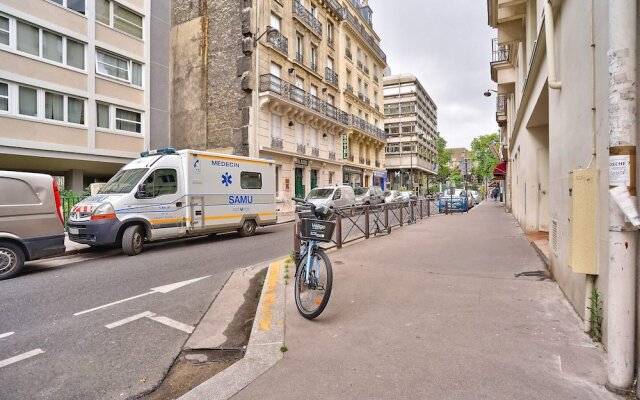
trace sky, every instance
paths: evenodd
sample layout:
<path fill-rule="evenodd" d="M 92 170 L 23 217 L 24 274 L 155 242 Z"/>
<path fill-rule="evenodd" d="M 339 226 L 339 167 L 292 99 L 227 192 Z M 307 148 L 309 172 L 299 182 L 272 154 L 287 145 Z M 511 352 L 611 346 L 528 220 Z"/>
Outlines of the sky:
<path fill-rule="evenodd" d="M 418 78 L 438 107 L 438 128 L 442 137 L 447 140 L 447 147 L 469 147 L 474 137 L 496 132 L 498 128 L 495 119 L 495 94 L 488 98 L 482 95 L 488 89 L 497 89 L 490 77 L 491 40 L 497 33 L 487 25 L 487 0 L 369 0 L 373 13 L 373 22 L 375 30 L 381 38 L 381 46 L 387 55 L 387 61 L 393 74 L 410 73 Z"/>

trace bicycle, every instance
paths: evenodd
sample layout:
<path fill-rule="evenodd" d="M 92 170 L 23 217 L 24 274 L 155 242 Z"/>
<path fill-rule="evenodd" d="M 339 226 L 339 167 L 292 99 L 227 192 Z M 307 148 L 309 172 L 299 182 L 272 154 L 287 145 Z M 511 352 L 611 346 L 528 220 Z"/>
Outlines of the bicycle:
<path fill-rule="evenodd" d="M 301 256 L 296 268 L 294 289 L 296 305 L 299 312 L 303 317 L 311 320 L 319 316 L 327 306 L 331 294 L 333 277 L 331 262 L 324 249 L 319 247 L 319 242 L 331 242 L 332 237 L 335 226 L 335 222 L 329 221 L 334 213 L 329 207 L 317 206 L 302 199 L 294 198 L 292 200 L 301 206 L 296 206 L 296 213 L 300 219 L 299 226 L 299 237 L 301 241 Z"/>

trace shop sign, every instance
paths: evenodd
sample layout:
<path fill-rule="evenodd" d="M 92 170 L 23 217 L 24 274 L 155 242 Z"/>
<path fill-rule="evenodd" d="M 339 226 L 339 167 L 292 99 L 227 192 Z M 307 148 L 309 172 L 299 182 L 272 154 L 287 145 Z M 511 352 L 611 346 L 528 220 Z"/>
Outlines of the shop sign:
<path fill-rule="evenodd" d="M 349 140 L 349 137 L 347 133 L 343 133 L 342 138 L 343 160 L 348 158 Z"/>

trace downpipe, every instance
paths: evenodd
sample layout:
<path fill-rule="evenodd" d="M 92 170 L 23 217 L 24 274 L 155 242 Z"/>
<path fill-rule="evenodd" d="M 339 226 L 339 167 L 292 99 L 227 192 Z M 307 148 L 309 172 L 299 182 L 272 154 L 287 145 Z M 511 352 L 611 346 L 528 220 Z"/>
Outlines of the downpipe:
<path fill-rule="evenodd" d="M 607 339 L 607 389 L 618 394 L 628 394 L 632 388 L 634 377 L 635 359 L 637 232 L 625 219 L 625 215 L 610 197 L 609 200 L 609 255 L 607 311 L 608 332 Z M 609 0 L 609 17 L 608 21 L 609 33 L 608 59 L 609 65 L 609 155 L 627 156 L 631 163 L 631 168 L 635 168 L 636 139 L 636 36 L 637 0 Z M 634 174 L 630 173 L 626 180 L 631 192 L 635 196 L 636 182 L 631 180 Z M 619 185 L 618 181 L 610 181 L 610 186 Z"/>
<path fill-rule="evenodd" d="M 551 0 L 547 0 L 544 5 L 545 21 L 545 29 L 548 75 L 548 84 L 549 88 L 558 90 L 562 88 L 562 83 L 557 79 L 556 66 L 555 41 L 555 32 L 553 8 Z"/>

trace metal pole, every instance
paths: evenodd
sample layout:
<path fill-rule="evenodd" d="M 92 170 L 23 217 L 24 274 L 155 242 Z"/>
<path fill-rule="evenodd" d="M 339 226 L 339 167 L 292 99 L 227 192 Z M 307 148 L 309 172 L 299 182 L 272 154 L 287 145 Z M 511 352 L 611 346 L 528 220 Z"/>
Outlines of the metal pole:
<path fill-rule="evenodd" d="M 400 202 L 400 209 L 399 214 L 400 218 L 400 226 L 403 226 L 403 210 L 404 206 L 403 202 Z"/>
<path fill-rule="evenodd" d="M 369 210 L 369 206 L 365 206 L 365 213 L 364 211 L 365 219 L 365 239 L 369 239 L 370 233 L 370 224 L 369 220 L 370 216 Z"/>
<path fill-rule="evenodd" d="M 340 215 L 336 215 L 336 245 L 338 249 L 342 249 L 342 218 Z"/>
<path fill-rule="evenodd" d="M 607 342 L 608 374 L 606 388 L 616 393 L 628 393 L 633 383 L 635 363 L 636 273 L 637 233 L 625 220 L 625 215 L 612 199 L 609 202 L 609 222 L 608 315 L 608 338 Z M 631 163 L 631 169 L 635 166 L 636 136 L 636 35 L 637 0 L 609 0 L 609 49 L 607 53 L 609 58 L 609 155 L 625 155 Z M 636 183 L 631 180 L 634 170 L 627 179 L 634 196 Z M 616 181 L 610 181 L 609 185 L 619 185 Z"/>

